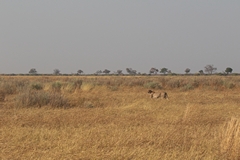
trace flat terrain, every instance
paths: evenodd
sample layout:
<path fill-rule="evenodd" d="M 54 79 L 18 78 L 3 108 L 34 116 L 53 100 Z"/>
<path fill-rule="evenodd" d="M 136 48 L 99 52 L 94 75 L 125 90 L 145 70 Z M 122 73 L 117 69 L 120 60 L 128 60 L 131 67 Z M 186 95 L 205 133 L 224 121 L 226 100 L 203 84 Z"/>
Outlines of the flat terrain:
<path fill-rule="evenodd" d="M 166 160 L 179 159 L 204 159 L 211 160 L 240 159 L 240 77 L 200 76 L 183 76 L 155 77 L 151 76 L 135 77 L 110 76 L 88 77 L 81 76 L 77 77 L 19 77 L 0 77 L 0 99 L 0 159 L 76 159 L 120 159 Z M 165 90 L 169 96 L 169 101 L 162 99 L 151 99 L 147 93 L 148 89 L 156 91 Z"/>

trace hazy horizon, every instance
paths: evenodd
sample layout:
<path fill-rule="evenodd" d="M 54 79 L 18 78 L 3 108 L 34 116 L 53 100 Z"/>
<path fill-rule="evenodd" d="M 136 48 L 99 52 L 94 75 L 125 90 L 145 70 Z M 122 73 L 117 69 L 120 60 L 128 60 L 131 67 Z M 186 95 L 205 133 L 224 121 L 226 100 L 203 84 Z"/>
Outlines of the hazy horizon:
<path fill-rule="evenodd" d="M 76 73 L 79 69 L 83 70 L 85 74 L 91 74 L 99 70 L 107 69 L 113 72 L 121 69 L 126 74 L 126 68 L 131 68 L 142 73 L 148 73 L 151 67 L 159 69 L 166 67 L 174 73 L 184 73 L 186 68 L 191 68 L 190 73 L 196 73 L 200 70 L 204 70 L 204 67 L 209 64 L 217 68 L 217 72 L 222 72 L 228 67 L 232 68 L 234 73 L 240 73 L 240 44 L 240 1 L 234 0 L 227 1 L 219 0 L 212 1 L 204 0 L 198 1 L 184 0 L 178 1 L 170 0 L 166 1 L 162 0 L 133 0 L 129 1 L 123 0 L 119 1 L 103 0 L 72 0 L 68 1 L 60 0 L 54 0 L 50 1 L 44 0 L 38 1 L 22 0 L 16 1 L 2 0 L 0 3 L 0 17 L 1 21 L 0 40 L 0 73 L 11 74 L 28 73 L 31 68 L 35 68 L 40 73 L 53 73 L 53 69 L 58 69 L 63 73 Z"/>

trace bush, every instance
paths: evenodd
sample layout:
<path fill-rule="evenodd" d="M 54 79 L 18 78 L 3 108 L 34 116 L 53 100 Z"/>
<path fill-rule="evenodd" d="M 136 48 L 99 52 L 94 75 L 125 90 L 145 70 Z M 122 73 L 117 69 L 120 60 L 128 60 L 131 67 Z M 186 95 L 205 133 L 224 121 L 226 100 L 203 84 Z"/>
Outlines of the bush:
<path fill-rule="evenodd" d="M 3 78 L 1 79 L 0 80 L 0 85 L 1 91 L 5 93 L 6 95 L 15 94 L 19 92 L 20 92 L 28 87 L 29 83 L 29 81 L 27 80 L 21 80 L 13 78 L 9 79 L 11 78 Z"/>
<path fill-rule="evenodd" d="M 177 79 L 171 79 L 167 82 L 167 86 L 171 88 L 179 88 L 180 86 L 180 81 Z"/>
<path fill-rule="evenodd" d="M 181 88 L 181 91 L 186 91 L 194 89 L 193 85 L 192 84 L 188 84 L 186 85 Z"/>
<path fill-rule="evenodd" d="M 118 90 L 118 86 L 109 86 L 108 89 L 112 91 L 117 91 Z"/>
<path fill-rule="evenodd" d="M 156 82 L 147 82 L 149 83 L 145 83 L 144 86 L 145 88 L 156 89 L 161 89 L 162 88 L 160 84 Z"/>
<path fill-rule="evenodd" d="M 94 108 L 94 107 L 91 101 L 86 101 L 83 103 L 83 107 L 86 108 Z"/>
<path fill-rule="evenodd" d="M 69 106 L 68 103 L 68 99 L 67 99 L 62 95 L 58 93 L 52 93 L 50 96 L 50 101 L 49 103 L 51 107 L 58 108 L 67 108 Z"/>
<path fill-rule="evenodd" d="M 231 82 L 224 82 L 224 86 L 229 89 L 233 89 L 235 86 L 235 84 Z"/>
<path fill-rule="evenodd" d="M 18 97 L 16 98 L 16 102 L 17 108 L 22 107 L 40 107 L 44 106 L 49 105 L 52 107 L 57 108 L 66 108 L 68 105 L 68 100 L 59 93 L 50 93 L 43 91 L 27 90 L 27 91 L 20 93 Z"/>
<path fill-rule="evenodd" d="M 77 89 L 80 89 L 82 85 L 82 80 L 78 80 L 80 79 L 76 80 L 72 80 L 66 83 L 65 85 L 66 85 L 64 89 L 66 89 L 67 92 L 72 93 Z"/>
<path fill-rule="evenodd" d="M 80 89 L 83 82 L 82 80 L 78 79 L 73 82 L 73 83 L 76 89 Z"/>
<path fill-rule="evenodd" d="M 53 91 L 56 92 L 57 92 L 61 91 L 62 83 L 58 82 L 53 82 L 51 86 Z"/>
<path fill-rule="evenodd" d="M 16 105 L 19 105 L 15 107 L 40 107 L 48 104 L 50 100 L 49 94 L 45 92 L 39 91 L 40 92 L 36 91 L 28 90 L 27 91 L 20 93 L 18 97 L 16 99 Z"/>
<path fill-rule="evenodd" d="M 39 83 L 32 83 L 31 85 L 31 89 L 38 90 L 42 90 L 43 89 L 43 85 Z"/>
<path fill-rule="evenodd" d="M 5 94 L 1 89 L 0 91 L 0 102 L 6 101 L 5 100 Z"/>

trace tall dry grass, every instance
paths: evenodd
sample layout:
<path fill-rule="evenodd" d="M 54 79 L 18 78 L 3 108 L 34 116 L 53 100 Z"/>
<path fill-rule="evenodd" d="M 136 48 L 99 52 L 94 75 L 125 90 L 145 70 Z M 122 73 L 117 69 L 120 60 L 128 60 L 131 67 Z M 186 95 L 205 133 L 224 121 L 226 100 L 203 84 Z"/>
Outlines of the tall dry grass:
<path fill-rule="evenodd" d="M 9 85 L 13 87 L 12 91 L 3 87 L 1 92 L 5 95 L 4 101 L 0 101 L 0 159 L 163 159 L 167 160 L 176 159 L 223 159 L 239 159 L 239 121 L 240 115 L 239 100 L 239 77 L 233 77 L 151 77 L 105 77 L 0 77 L 0 86 Z M 169 93 L 170 101 L 159 99 L 150 99 L 146 92 L 149 88 L 156 90 L 163 89 Z M 227 86 L 232 83 L 234 87 Z"/>
<path fill-rule="evenodd" d="M 221 139 L 222 139 L 220 147 L 221 147 L 221 152 L 225 157 L 226 155 L 226 159 L 232 159 L 236 160 L 240 159 L 240 119 L 238 118 L 231 118 L 224 126 L 221 133 Z"/>

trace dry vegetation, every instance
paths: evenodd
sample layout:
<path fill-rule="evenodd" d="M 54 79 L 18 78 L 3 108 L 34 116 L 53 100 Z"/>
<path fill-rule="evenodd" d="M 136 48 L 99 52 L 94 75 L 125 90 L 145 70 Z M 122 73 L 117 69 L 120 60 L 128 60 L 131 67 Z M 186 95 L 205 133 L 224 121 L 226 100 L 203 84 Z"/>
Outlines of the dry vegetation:
<path fill-rule="evenodd" d="M 167 76 L 161 77 L 147 76 L 139 77 L 111 76 L 87 77 L 82 76 L 78 77 L 0 77 L 0 159 L 98 159 L 161 159 L 165 160 L 176 159 L 191 159 L 224 160 L 228 159 L 235 160 L 240 160 L 240 77 L 200 76 Z M 150 99 L 147 93 L 148 89 L 168 91 L 169 101 L 158 99 Z"/>

